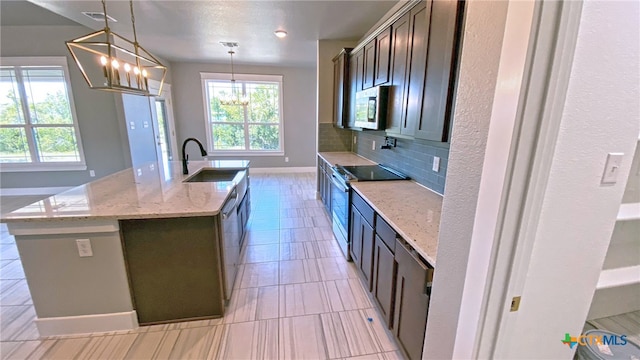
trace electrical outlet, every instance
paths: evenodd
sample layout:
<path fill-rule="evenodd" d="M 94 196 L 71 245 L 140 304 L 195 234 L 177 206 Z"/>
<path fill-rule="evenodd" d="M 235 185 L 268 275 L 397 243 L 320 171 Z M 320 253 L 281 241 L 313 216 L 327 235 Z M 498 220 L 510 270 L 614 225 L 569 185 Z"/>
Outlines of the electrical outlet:
<path fill-rule="evenodd" d="M 89 170 L 89 173 L 90 177 L 95 177 L 95 171 L 93 170 Z"/>
<path fill-rule="evenodd" d="M 82 257 L 89 257 L 93 256 L 91 244 L 90 239 L 77 239 L 76 242 L 77 247 L 79 256 Z"/>
<path fill-rule="evenodd" d="M 289 157 L 285 157 L 284 160 L 285 162 L 289 162 Z"/>
<path fill-rule="evenodd" d="M 372 150 L 375 150 L 376 148 L 376 144 L 375 140 L 373 141 L 372 142 Z"/>
<path fill-rule="evenodd" d="M 433 161 L 432 170 L 435 172 L 439 172 L 440 164 L 440 157 L 438 157 L 434 156 Z"/>
<path fill-rule="evenodd" d="M 146 121 L 143 122 L 143 127 L 146 128 L 150 127 L 149 126 L 149 123 Z"/>
<path fill-rule="evenodd" d="M 137 176 L 142 176 L 142 169 L 138 168 L 140 169 L 137 169 Z"/>
<path fill-rule="evenodd" d="M 135 129 L 135 122 L 131 121 L 133 122 L 130 122 L 130 129 L 133 130 Z"/>

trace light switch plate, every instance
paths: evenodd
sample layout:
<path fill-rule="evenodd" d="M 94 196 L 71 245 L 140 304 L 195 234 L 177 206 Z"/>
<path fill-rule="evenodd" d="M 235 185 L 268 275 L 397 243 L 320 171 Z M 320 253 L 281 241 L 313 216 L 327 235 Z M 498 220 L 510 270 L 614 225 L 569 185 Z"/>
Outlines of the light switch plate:
<path fill-rule="evenodd" d="M 432 170 L 435 172 L 439 172 L 440 164 L 440 157 L 434 156 L 433 161 Z"/>
<path fill-rule="evenodd" d="M 602 177 L 601 184 L 606 184 L 610 185 L 615 184 L 618 180 L 618 176 L 624 153 L 608 153 L 607 159 Z"/>
<path fill-rule="evenodd" d="M 80 257 L 89 257 L 93 256 L 91 244 L 90 239 L 77 239 L 76 242 L 77 247 L 78 251 Z"/>

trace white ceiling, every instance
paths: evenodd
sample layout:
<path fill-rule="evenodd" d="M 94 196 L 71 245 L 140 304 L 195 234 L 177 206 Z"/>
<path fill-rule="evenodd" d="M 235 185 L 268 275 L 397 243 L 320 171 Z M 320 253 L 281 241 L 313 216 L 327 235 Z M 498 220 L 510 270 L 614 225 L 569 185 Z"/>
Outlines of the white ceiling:
<path fill-rule="evenodd" d="M 136 0 L 133 5 L 139 43 L 155 55 L 170 61 L 211 62 L 226 62 L 229 58 L 225 48 L 220 45 L 219 41 L 235 41 L 241 43 L 234 59 L 237 63 L 296 66 L 314 66 L 316 61 L 316 41 L 320 39 L 360 39 L 397 1 L 330 1 L 326 0 L 250 1 L 241 0 L 229 1 L 169 1 Z M 104 23 L 95 21 L 83 15 L 82 11 L 102 11 L 101 3 L 97 0 L 88 1 L 31 0 L 29 1 L 73 21 L 94 29 L 102 28 Z M 128 1 L 118 0 L 108 0 L 107 13 L 119 21 L 109 24 L 111 29 L 122 36 L 132 39 L 132 33 Z M 23 21 L 25 25 L 36 25 L 39 10 L 30 4 L 23 6 L 30 13 L 11 16 L 4 13 L 20 6 L 6 6 L 7 0 L 3 0 L 2 19 L 4 25 L 19 25 L 14 22 Z M 273 33 L 277 29 L 286 30 L 290 35 L 283 39 L 276 38 Z"/>

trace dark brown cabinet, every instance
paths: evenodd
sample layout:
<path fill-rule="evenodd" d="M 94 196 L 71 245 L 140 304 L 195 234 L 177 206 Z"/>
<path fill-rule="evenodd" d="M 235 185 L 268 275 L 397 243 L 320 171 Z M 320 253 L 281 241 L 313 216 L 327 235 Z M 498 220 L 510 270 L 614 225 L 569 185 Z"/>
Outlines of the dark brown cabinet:
<path fill-rule="evenodd" d="M 375 56 L 374 73 L 373 86 L 376 86 L 386 84 L 389 80 L 389 73 L 391 49 L 392 33 L 392 28 L 388 27 L 375 38 Z"/>
<path fill-rule="evenodd" d="M 372 292 L 379 306 L 380 311 L 388 327 L 392 328 L 393 312 L 393 306 L 395 291 L 395 279 L 396 265 L 393 252 L 378 235 L 375 235 L 374 258 L 372 284 Z"/>
<path fill-rule="evenodd" d="M 374 39 L 364 46 L 364 51 L 363 84 L 362 82 L 363 90 L 374 86 L 375 66 L 375 59 L 376 55 L 375 53 L 376 47 L 376 43 Z"/>
<path fill-rule="evenodd" d="M 431 17 L 429 27 L 429 40 L 427 50 L 426 69 L 421 107 L 422 112 L 417 124 L 415 138 L 444 142 L 447 141 L 449 119 L 453 100 L 454 86 L 453 82 L 456 58 L 458 32 L 458 15 L 462 10 L 462 4 L 454 0 L 434 1 L 431 5 Z"/>
<path fill-rule="evenodd" d="M 351 233 L 351 254 L 354 262 L 360 270 L 363 276 L 369 290 L 371 290 L 372 280 L 373 261 L 374 239 L 374 232 L 373 228 L 374 218 L 374 210 L 356 193 L 352 191 L 351 222 L 352 220 Z"/>
<path fill-rule="evenodd" d="M 427 44 L 429 37 L 429 20 L 431 8 L 431 1 L 422 2 L 410 11 L 410 48 L 407 69 L 407 73 L 406 80 L 407 84 L 406 103 L 407 101 L 406 114 L 401 126 L 401 134 L 408 136 L 414 136 L 416 132 L 416 128 L 421 116 L 425 69 L 426 69 Z"/>
<path fill-rule="evenodd" d="M 331 177 L 330 166 L 325 160 L 318 156 L 318 174 L 317 178 L 318 186 L 318 192 L 321 199 L 327 212 L 327 213 L 331 218 Z"/>
<path fill-rule="evenodd" d="M 406 114 L 406 87 L 407 83 L 405 82 L 410 40 L 410 15 L 408 12 L 395 22 L 392 26 L 391 65 L 390 75 L 389 106 L 386 131 L 390 134 L 400 134 Z"/>
<path fill-rule="evenodd" d="M 349 98 L 350 100 L 355 99 L 356 92 L 363 89 L 364 59 L 364 50 L 362 49 L 350 55 L 349 76 L 349 85 L 350 89 Z M 353 128 L 355 125 L 355 103 L 351 100 L 348 104 L 349 113 L 347 123 L 347 128 Z"/>
<path fill-rule="evenodd" d="M 334 69 L 333 108 L 333 121 L 334 125 L 340 128 L 348 127 L 349 107 L 349 93 L 350 89 L 349 84 L 349 67 L 350 63 L 349 58 L 349 54 L 352 49 L 350 48 L 345 48 L 333 59 Z"/>
<path fill-rule="evenodd" d="M 395 248 L 395 258 L 397 265 L 397 272 L 393 332 L 411 360 L 421 359 L 425 334 L 429 303 L 430 281 L 433 271 L 420 260 L 418 255 L 399 240 L 397 240 Z"/>

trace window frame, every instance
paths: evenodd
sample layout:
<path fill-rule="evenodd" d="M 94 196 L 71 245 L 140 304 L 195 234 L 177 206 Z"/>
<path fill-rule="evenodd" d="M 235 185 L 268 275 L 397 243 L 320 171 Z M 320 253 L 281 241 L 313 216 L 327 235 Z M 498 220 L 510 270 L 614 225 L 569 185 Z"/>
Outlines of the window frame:
<path fill-rule="evenodd" d="M 25 92 L 25 87 L 22 81 L 18 82 L 18 87 L 20 90 L 20 95 L 23 106 L 22 110 L 25 120 L 25 124 L 6 125 L 4 124 L 0 125 L 1 128 L 24 128 L 29 146 L 29 152 L 33 161 L 26 163 L 8 163 L 0 162 L 0 170 L 3 172 L 26 172 L 49 171 L 81 171 L 87 169 L 83 146 L 82 142 L 71 84 L 67 59 L 65 56 L 56 56 L 52 57 L 0 57 L 0 64 L 3 66 L 24 67 L 39 66 L 60 66 L 63 70 L 65 85 L 71 113 L 73 124 L 65 127 L 72 127 L 75 135 L 80 160 L 76 162 L 41 162 L 35 150 L 36 142 L 34 135 L 34 128 L 47 126 L 39 126 L 33 123 L 31 118 L 28 113 L 24 113 L 24 108 L 29 106 L 22 97 Z"/>
<path fill-rule="evenodd" d="M 245 87 L 244 83 L 252 83 L 265 82 L 278 83 L 279 91 L 279 97 L 278 101 L 279 105 L 279 120 L 278 124 L 279 130 L 279 140 L 280 148 L 277 150 L 224 150 L 214 149 L 214 143 L 211 125 L 218 122 L 212 121 L 211 110 L 209 104 L 207 81 L 211 80 L 220 81 L 231 81 L 231 74 L 227 73 L 204 72 L 200 72 L 203 98 L 204 116 L 207 144 L 206 143 L 207 150 L 210 155 L 226 156 L 246 155 L 255 156 L 285 156 L 284 132 L 283 85 L 283 75 L 245 74 L 234 74 L 235 81 L 242 84 L 243 93 L 245 91 Z M 243 123 L 245 136 L 245 145 L 249 142 L 248 125 L 268 125 L 264 123 L 252 123 L 248 121 L 246 105 L 245 107 L 245 114 Z"/>

